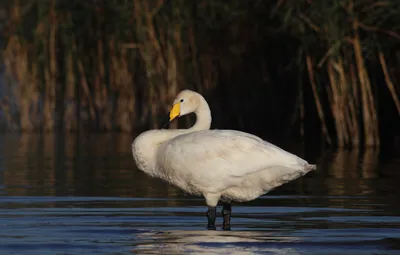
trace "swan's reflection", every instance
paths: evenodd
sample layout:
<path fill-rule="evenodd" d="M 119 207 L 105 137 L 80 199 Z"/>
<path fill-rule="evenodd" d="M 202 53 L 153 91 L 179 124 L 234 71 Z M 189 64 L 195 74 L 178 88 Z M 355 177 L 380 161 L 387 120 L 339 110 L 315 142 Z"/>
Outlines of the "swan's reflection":
<path fill-rule="evenodd" d="M 241 231 L 187 231 L 175 230 L 177 231 L 153 232 L 143 233 L 137 236 L 137 243 L 133 251 L 134 254 L 186 254 L 190 253 L 199 254 L 228 254 L 232 255 L 251 254 L 300 254 L 296 249 L 284 247 L 280 247 L 279 243 L 288 242 L 301 241 L 299 237 L 289 237 L 276 236 L 275 232 Z"/>

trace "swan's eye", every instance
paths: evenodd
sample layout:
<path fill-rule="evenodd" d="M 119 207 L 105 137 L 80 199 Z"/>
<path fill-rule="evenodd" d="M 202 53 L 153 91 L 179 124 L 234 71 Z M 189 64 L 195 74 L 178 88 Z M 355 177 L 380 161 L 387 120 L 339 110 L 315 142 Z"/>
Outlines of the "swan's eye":
<path fill-rule="evenodd" d="M 184 101 L 184 99 L 181 99 L 180 102 L 183 103 Z"/>

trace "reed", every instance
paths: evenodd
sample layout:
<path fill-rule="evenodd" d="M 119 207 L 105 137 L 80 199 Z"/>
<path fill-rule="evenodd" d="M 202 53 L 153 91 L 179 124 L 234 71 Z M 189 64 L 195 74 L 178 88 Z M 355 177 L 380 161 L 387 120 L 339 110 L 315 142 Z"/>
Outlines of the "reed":
<path fill-rule="evenodd" d="M 89 126 L 93 128 L 108 131 L 116 129 L 126 132 L 130 132 L 139 125 L 149 125 L 157 127 L 161 108 L 163 114 L 174 96 L 181 87 L 185 87 L 185 77 L 178 74 L 184 72 L 186 56 L 189 52 L 183 41 L 181 22 L 187 22 L 180 18 L 179 9 L 183 2 L 175 6 L 165 6 L 164 1 L 140 1 L 136 0 L 114 3 L 103 1 L 82 2 L 76 1 L 69 2 L 52 0 L 31 3 L 16 0 L 9 8 L 11 18 L 7 26 L 7 44 L 3 52 L 10 89 L 9 100 L 15 103 L 14 115 L 9 108 L 13 106 L 4 104 L 6 121 L 23 131 L 43 130 L 52 132 L 59 126 L 68 131 L 75 131 L 80 127 Z M 141 113 L 136 113 L 135 104 L 138 97 L 143 98 L 146 104 Z M 61 98 L 64 102 L 59 110 L 56 106 L 57 98 Z M 195 73 L 200 73 L 196 57 L 192 60 L 195 65 Z M 136 72 L 145 72 L 145 81 Z M 109 13 L 112 18 L 103 17 Z M 194 40 L 191 47 L 196 47 Z M 29 33 L 29 29 L 35 32 Z"/>
<path fill-rule="evenodd" d="M 389 48 L 379 50 L 376 43 L 387 44 L 387 40 L 398 40 L 398 33 L 389 29 L 394 29 L 387 20 L 395 19 L 400 10 L 394 1 L 383 1 L 379 2 L 346 0 L 348 1 L 317 2 L 305 1 L 281 1 L 277 8 L 290 17 L 286 20 L 285 27 L 293 29 L 295 35 L 302 38 L 303 48 L 307 49 L 306 62 L 315 102 L 321 124 L 321 129 L 324 134 L 327 143 L 331 143 L 330 134 L 326 122 L 327 116 L 333 120 L 334 136 L 338 147 L 358 147 L 362 145 L 369 147 L 380 147 L 380 138 L 378 108 L 376 89 L 377 84 L 371 83 L 371 77 L 376 76 L 377 72 L 367 68 L 366 62 L 379 60 L 385 79 L 386 84 L 398 109 L 399 105 L 398 97 L 387 67 L 382 50 L 387 52 Z M 367 24 L 373 22 L 383 27 L 373 29 Z M 318 64 L 314 64 L 311 59 L 319 59 Z M 384 38 L 379 37 L 382 30 L 385 34 Z M 315 80 L 315 71 L 321 79 Z M 321 103 L 327 97 L 328 104 Z M 387 13 L 387 15 L 379 17 L 381 13 Z M 363 15 L 366 11 L 370 12 L 367 16 Z M 325 90 L 316 90 L 324 86 Z"/>
<path fill-rule="evenodd" d="M 310 106 L 316 113 L 323 138 L 327 144 L 341 147 L 380 146 L 381 139 L 378 86 L 374 77 L 381 76 L 400 115 L 399 91 L 396 84 L 398 80 L 392 68 L 400 63 L 389 50 L 400 38 L 397 27 L 400 10 L 396 1 L 299 1 L 295 0 L 259 1 L 234 1 L 229 4 L 221 0 L 191 1 L 138 0 L 110 1 L 103 0 L 73 1 L 46 0 L 38 1 L 12 0 L 5 7 L 10 16 L 4 28 L 6 44 L 1 53 L 6 67 L 6 86 L 1 105 L 8 128 L 25 132 L 42 131 L 52 132 L 59 129 L 74 133 L 81 129 L 130 132 L 143 129 L 160 127 L 159 119 L 164 116 L 177 92 L 185 88 L 194 89 L 206 95 L 210 90 L 215 95 L 225 95 L 223 99 L 210 99 L 215 113 L 220 116 L 214 120 L 217 126 L 221 119 L 235 122 L 229 126 L 253 128 L 247 121 L 263 114 L 272 114 L 270 122 L 298 127 L 300 136 L 307 136 L 307 125 L 315 119 L 310 114 Z M 283 95 L 286 101 L 296 100 L 295 114 L 283 104 L 278 106 L 270 105 Z M 258 96 L 258 102 L 264 100 L 266 107 L 259 107 L 253 99 L 246 95 Z M 281 119 L 284 114 L 294 116 L 287 123 Z M 379 63 L 380 69 L 372 68 L 372 63 Z M 280 85 L 284 86 L 291 92 L 284 92 Z M 268 111 L 272 106 L 279 110 Z M 232 111 L 230 116 L 225 109 Z"/>

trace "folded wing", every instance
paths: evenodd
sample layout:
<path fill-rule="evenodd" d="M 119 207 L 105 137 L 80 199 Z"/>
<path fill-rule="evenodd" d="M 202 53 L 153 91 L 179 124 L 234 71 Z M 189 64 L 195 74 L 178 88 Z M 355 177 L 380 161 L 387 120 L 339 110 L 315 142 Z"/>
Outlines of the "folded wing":
<path fill-rule="evenodd" d="M 253 135 L 239 131 L 229 130 L 205 130 L 191 133 L 174 138 L 165 145 L 160 147 L 157 158 L 159 167 L 169 175 L 171 179 L 178 178 L 194 186 L 213 188 L 216 192 L 238 184 L 245 177 L 256 173 L 260 171 L 271 171 L 268 175 L 271 180 L 280 176 L 303 170 L 308 163 L 304 160 L 284 150 Z"/>

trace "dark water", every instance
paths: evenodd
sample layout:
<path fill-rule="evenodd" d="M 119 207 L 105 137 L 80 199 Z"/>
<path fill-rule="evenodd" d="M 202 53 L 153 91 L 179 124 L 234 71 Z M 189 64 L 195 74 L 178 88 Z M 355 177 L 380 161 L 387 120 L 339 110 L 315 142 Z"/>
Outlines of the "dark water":
<path fill-rule="evenodd" d="M 254 254 L 400 254 L 400 158 L 372 151 L 358 152 L 303 152 L 296 147 L 281 146 L 319 165 L 319 171 L 287 184 L 252 202 L 233 206 L 232 231 L 206 231 L 205 208 L 202 198 L 188 196 L 176 189 L 158 180 L 152 179 L 135 169 L 130 150 L 131 135 L 110 134 L 106 135 L 84 135 L 79 138 L 72 135 L 57 136 L 51 135 L 4 135 L 0 137 L 0 254 Z M 222 221 L 219 216 L 217 223 Z"/>

